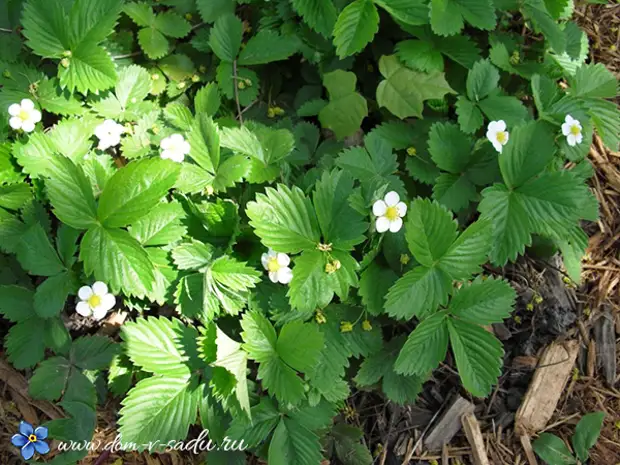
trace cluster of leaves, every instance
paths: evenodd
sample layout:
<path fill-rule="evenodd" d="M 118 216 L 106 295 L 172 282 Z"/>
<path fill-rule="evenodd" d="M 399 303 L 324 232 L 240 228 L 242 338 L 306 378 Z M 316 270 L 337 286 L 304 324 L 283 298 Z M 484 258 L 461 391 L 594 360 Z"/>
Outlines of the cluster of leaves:
<path fill-rule="evenodd" d="M 508 282 L 493 276 L 493 268 L 518 259 L 536 239 L 561 252 L 568 274 L 578 282 L 587 239 L 580 222 L 598 218 L 598 203 L 586 184 L 593 171 L 586 157 L 595 131 L 609 148 L 618 150 L 620 113 L 612 100 L 618 93 L 617 79 L 601 65 L 589 63 L 587 37 L 570 19 L 574 0 L 163 0 L 157 3 L 116 0 L 26 0 L 0 3 L 0 313 L 12 324 L 4 342 L 8 359 L 18 369 L 35 368 L 30 385 L 31 396 L 59 403 L 68 417 L 49 423 L 51 437 L 61 440 L 88 440 L 95 428 L 97 404 L 110 395 L 123 398 L 118 420 L 123 443 L 143 450 L 149 442 L 185 439 L 192 424 L 209 429 L 212 440 L 239 439 L 271 465 L 316 465 L 333 453 L 345 464 L 372 464 L 360 431 L 348 425 L 340 411 L 353 388 L 377 391 L 395 403 L 412 403 L 450 348 L 464 388 L 476 397 L 489 395 L 502 369 L 503 345 L 484 327 L 510 317 L 516 294 Z M 74 299 L 79 288 L 102 280 L 130 315 L 117 342 L 101 335 L 75 337 Z M 372 204 L 394 190 L 408 206 L 401 231 L 377 234 Z M 30 134 L 9 129 L 7 107 L 28 98 L 44 113 L 43 122 Z M 288 286 L 271 283 L 260 262 L 268 248 L 291 256 L 292 280 Z M 120 145 L 99 151 L 93 132 L 106 118 L 125 125 Z M 184 137 L 191 149 L 182 163 L 160 158 L 160 143 L 175 133 Z M 489 121 L 505 120 L 511 137 L 499 155 L 483 134 Z M 568 114 L 582 123 L 583 143 L 569 145 L 560 128 Z M 208 463 L 243 463 L 243 453 L 211 452 Z M 86 452 L 74 451 L 55 456 L 53 465 L 76 463 Z M 590 439 L 574 449 L 582 461 Z"/>

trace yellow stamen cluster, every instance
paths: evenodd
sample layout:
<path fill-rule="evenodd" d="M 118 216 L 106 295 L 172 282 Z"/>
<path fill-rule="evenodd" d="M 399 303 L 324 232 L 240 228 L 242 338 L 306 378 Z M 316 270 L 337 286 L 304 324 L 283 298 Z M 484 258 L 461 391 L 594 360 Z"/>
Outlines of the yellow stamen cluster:
<path fill-rule="evenodd" d="M 271 272 L 277 272 L 281 267 L 277 260 L 277 257 L 271 257 L 273 258 L 269 258 L 267 265 L 268 271 Z"/>
<path fill-rule="evenodd" d="M 29 435 L 28 440 L 28 441 L 32 443 L 37 442 L 38 438 L 37 439 L 36 435 L 33 434 Z"/>
<path fill-rule="evenodd" d="M 411 259 L 409 255 L 407 254 L 401 254 L 400 258 L 400 262 L 402 265 L 406 265 L 409 263 Z"/>
<path fill-rule="evenodd" d="M 354 326 L 351 322 L 347 321 L 341 321 L 340 327 L 340 331 L 343 333 L 350 332 L 353 330 L 353 326 Z"/>
<path fill-rule="evenodd" d="M 285 112 L 281 107 L 275 106 L 274 107 L 270 107 L 268 110 L 267 115 L 269 118 L 274 118 L 285 114 Z"/>
<path fill-rule="evenodd" d="M 327 321 L 327 319 L 325 315 L 321 310 L 317 310 L 315 316 L 315 321 L 319 324 L 325 324 Z"/>
<path fill-rule="evenodd" d="M 570 133 L 575 136 L 577 136 L 580 134 L 581 130 L 577 125 L 572 125 L 570 129 Z"/>
<path fill-rule="evenodd" d="M 98 307 L 101 303 L 101 297 L 97 295 L 93 294 L 88 300 L 88 303 L 91 308 L 93 308 Z"/>
<path fill-rule="evenodd" d="M 391 221 L 393 221 L 400 217 L 399 216 L 397 208 L 394 206 L 390 207 L 388 207 L 386 211 L 385 216 L 386 217 Z"/>
<path fill-rule="evenodd" d="M 498 132 L 496 136 L 497 141 L 503 144 L 507 141 L 507 133 L 502 131 L 503 132 Z"/>
<path fill-rule="evenodd" d="M 411 146 L 407 148 L 407 151 L 406 151 L 409 156 L 415 156 L 417 155 L 417 151 L 415 147 L 413 146 Z"/>
<path fill-rule="evenodd" d="M 371 324 L 369 320 L 364 320 L 362 323 L 362 327 L 364 331 L 370 331 L 373 329 Z"/>
<path fill-rule="evenodd" d="M 328 262 L 325 267 L 325 271 L 327 274 L 331 274 L 337 271 L 341 268 L 341 262 L 338 260 L 335 260 Z"/>

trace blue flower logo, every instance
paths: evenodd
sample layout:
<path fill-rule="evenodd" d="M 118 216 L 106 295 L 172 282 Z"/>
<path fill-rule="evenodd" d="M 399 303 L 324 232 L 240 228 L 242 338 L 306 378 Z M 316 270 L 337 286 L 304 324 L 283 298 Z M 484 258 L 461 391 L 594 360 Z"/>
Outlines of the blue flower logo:
<path fill-rule="evenodd" d="M 21 454 L 24 459 L 28 460 L 32 458 L 35 452 L 35 451 L 40 454 L 47 454 L 50 450 L 49 445 L 43 441 L 48 435 L 48 429 L 45 427 L 38 427 L 33 430 L 33 426 L 27 422 L 21 421 L 19 427 L 19 433 L 12 436 L 11 442 L 15 446 L 21 448 Z"/>

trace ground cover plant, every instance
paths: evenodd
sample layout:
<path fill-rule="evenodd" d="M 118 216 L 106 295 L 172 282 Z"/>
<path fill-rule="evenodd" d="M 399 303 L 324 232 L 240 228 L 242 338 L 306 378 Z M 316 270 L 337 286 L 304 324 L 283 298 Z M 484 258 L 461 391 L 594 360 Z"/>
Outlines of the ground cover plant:
<path fill-rule="evenodd" d="M 46 440 L 89 441 L 95 429 L 97 405 L 112 397 L 121 401 L 117 426 L 123 442 L 138 450 L 192 437 L 197 429 L 208 429 L 213 441 L 240 440 L 271 465 L 314 465 L 331 456 L 350 464 L 373 463 L 359 432 L 337 415 L 353 389 L 375 389 L 395 404 L 413 403 L 434 369 L 452 353 L 464 390 L 477 397 L 489 396 L 502 370 L 503 344 L 484 327 L 510 317 L 516 291 L 493 271 L 524 254 L 561 252 L 567 274 L 578 282 L 587 238 L 579 224 L 598 217 L 598 203 L 586 184 L 593 171 L 586 157 L 595 131 L 612 151 L 619 149 L 620 113 L 612 100 L 618 93 L 617 79 L 601 64 L 589 63 L 587 36 L 571 20 L 573 0 L 239 0 L 162 0 L 150 3 L 115 0 L 29 0 L 0 2 L 0 314 L 12 324 L 4 340 L 8 360 L 18 370 L 30 370 L 30 396 L 57 403 L 67 415 L 38 430 L 24 423 L 13 441 L 26 459 L 46 456 Z M 118 336 L 104 337 L 98 330 L 109 314 L 127 312 Z M 245 463 L 242 451 L 210 452 L 207 463 Z M 57 453 L 49 464 L 77 463 L 87 451 Z"/>

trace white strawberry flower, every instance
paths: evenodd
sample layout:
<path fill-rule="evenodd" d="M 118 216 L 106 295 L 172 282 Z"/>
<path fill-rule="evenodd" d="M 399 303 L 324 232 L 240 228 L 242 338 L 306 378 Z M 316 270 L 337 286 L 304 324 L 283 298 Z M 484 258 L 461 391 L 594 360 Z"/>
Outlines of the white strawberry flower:
<path fill-rule="evenodd" d="M 36 109 L 33 101 L 29 99 L 23 99 L 20 103 L 16 103 L 9 106 L 8 111 L 9 115 L 11 116 L 9 122 L 10 127 L 16 130 L 22 129 L 25 132 L 31 132 L 35 129 L 35 124 L 41 121 L 42 115 L 40 111 Z"/>
<path fill-rule="evenodd" d="M 509 133 L 506 129 L 506 123 L 502 120 L 490 122 L 487 129 L 486 137 L 490 141 L 497 152 L 502 153 L 503 147 L 508 142 L 509 138 Z"/>
<path fill-rule="evenodd" d="M 187 154 L 190 152 L 190 144 L 179 134 L 172 134 L 172 135 L 161 140 L 160 144 L 161 150 L 161 158 L 165 159 L 169 159 L 176 162 L 182 162 Z"/>
<path fill-rule="evenodd" d="M 84 286 L 79 289 L 78 294 L 80 301 L 77 303 L 76 310 L 80 315 L 87 317 L 91 316 L 96 320 L 102 320 L 108 312 L 115 306 L 116 302 L 115 296 L 108 292 L 108 288 L 105 283 L 98 281 L 91 286 Z"/>
<path fill-rule="evenodd" d="M 581 123 L 570 115 L 566 115 L 565 120 L 561 127 L 563 135 L 567 137 L 567 142 L 569 146 L 574 146 L 581 143 L 583 139 L 582 131 L 582 127 Z"/>
<path fill-rule="evenodd" d="M 289 266 L 290 262 L 290 258 L 287 254 L 274 252 L 271 248 L 267 253 L 262 253 L 261 260 L 263 266 L 268 272 L 269 279 L 275 283 L 287 284 L 290 283 L 293 277 L 293 272 Z"/>
<path fill-rule="evenodd" d="M 95 128 L 94 134 L 99 139 L 98 150 L 105 150 L 111 147 L 117 146 L 121 140 L 121 136 L 125 131 L 125 127 L 111 119 L 107 119 Z"/>
<path fill-rule="evenodd" d="M 377 218 L 375 226 L 378 233 L 382 233 L 388 231 L 395 233 L 399 231 L 403 224 L 402 218 L 406 215 L 407 209 L 407 205 L 403 202 L 401 202 L 398 193 L 394 191 L 391 191 L 386 194 L 383 200 L 377 200 L 373 205 L 373 213 Z"/>

